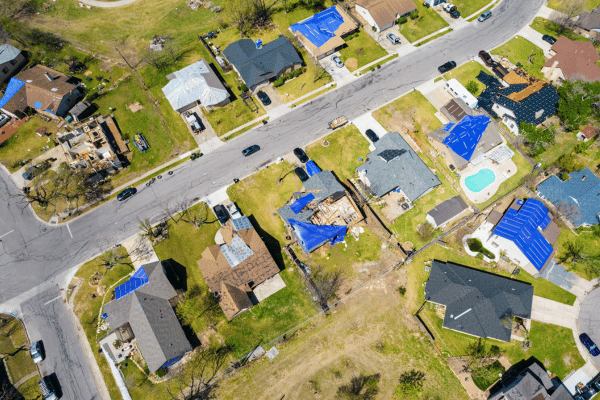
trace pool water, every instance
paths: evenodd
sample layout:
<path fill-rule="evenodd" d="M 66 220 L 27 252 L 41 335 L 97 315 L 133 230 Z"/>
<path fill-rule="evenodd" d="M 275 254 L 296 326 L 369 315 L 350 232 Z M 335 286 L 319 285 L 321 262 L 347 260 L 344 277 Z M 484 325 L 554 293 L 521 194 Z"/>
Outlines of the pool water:
<path fill-rule="evenodd" d="M 482 169 L 476 174 L 465 178 L 465 186 L 471 191 L 476 193 L 482 191 L 488 186 L 495 181 L 495 175 L 493 171 L 489 169 Z"/>

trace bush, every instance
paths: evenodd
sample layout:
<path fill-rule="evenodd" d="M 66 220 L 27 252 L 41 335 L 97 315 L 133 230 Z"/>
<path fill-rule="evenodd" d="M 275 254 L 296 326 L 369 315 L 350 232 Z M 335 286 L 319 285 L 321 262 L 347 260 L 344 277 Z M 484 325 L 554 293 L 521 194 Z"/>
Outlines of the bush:
<path fill-rule="evenodd" d="M 301 75 L 304 72 L 302 68 L 299 68 L 293 71 L 293 77 L 297 77 Z"/>
<path fill-rule="evenodd" d="M 404 296 L 406 292 L 406 288 L 401 286 L 401 287 L 398 288 L 398 291 L 401 296 Z"/>
<path fill-rule="evenodd" d="M 293 73 L 291 72 L 287 73 L 283 76 L 284 81 L 289 80 L 293 78 Z"/>
<path fill-rule="evenodd" d="M 273 84 L 274 87 L 278 87 L 283 85 L 284 83 L 285 82 L 283 77 L 280 77 L 280 78 L 276 80 Z"/>
<path fill-rule="evenodd" d="M 558 159 L 557 164 L 561 169 L 570 172 L 578 171 L 584 168 L 582 162 L 578 158 L 578 157 L 571 153 L 562 156 Z"/>
<path fill-rule="evenodd" d="M 566 181 L 570 179 L 570 177 L 568 173 L 564 172 L 560 175 L 561 180 Z"/>
<path fill-rule="evenodd" d="M 166 370 L 164 368 L 160 368 L 160 369 L 156 371 L 156 375 L 160 378 L 164 377 L 166 374 Z"/>
<path fill-rule="evenodd" d="M 242 92 L 246 92 L 248 89 L 245 83 L 242 83 L 240 86 L 241 93 Z"/>
<path fill-rule="evenodd" d="M 473 80 L 471 80 L 467 83 L 466 88 L 471 94 L 475 95 L 479 88 L 478 83 Z"/>
<path fill-rule="evenodd" d="M 469 239 L 467 242 L 468 246 L 471 251 L 479 253 L 484 256 L 490 259 L 494 259 L 495 258 L 494 254 L 484 247 L 480 240 L 478 239 Z"/>
<path fill-rule="evenodd" d="M 404 17 L 400 17 L 397 21 L 399 25 L 404 24 L 408 21 L 407 17 L 403 16 Z"/>
<path fill-rule="evenodd" d="M 411 20 L 417 19 L 419 16 L 418 12 L 416 11 L 415 11 L 411 13 L 410 16 Z"/>

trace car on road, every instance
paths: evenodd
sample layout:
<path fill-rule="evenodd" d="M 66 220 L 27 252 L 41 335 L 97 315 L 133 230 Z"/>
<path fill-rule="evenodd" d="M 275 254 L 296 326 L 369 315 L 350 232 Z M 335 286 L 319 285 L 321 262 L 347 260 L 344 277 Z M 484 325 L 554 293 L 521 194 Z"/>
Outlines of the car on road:
<path fill-rule="evenodd" d="M 557 39 L 549 35 L 543 35 L 541 39 L 552 45 L 556 43 Z"/>
<path fill-rule="evenodd" d="M 223 224 L 229 219 L 229 214 L 227 211 L 225 206 L 221 204 L 214 206 L 213 209 L 215 214 L 220 223 Z"/>
<path fill-rule="evenodd" d="M 331 58 L 331 59 L 335 64 L 337 67 L 342 68 L 344 67 L 344 63 L 341 60 L 337 55 L 333 55 Z"/>
<path fill-rule="evenodd" d="M 492 12 L 488 10 L 488 11 L 483 12 L 478 18 L 479 23 L 480 22 L 483 22 L 488 19 L 492 16 Z"/>
<path fill-rule="evenodd" d="M 242 151 L 242 154 L 246 157 L 259 151 L 260 149 L 261 148 L 257 145 L 253 145 L 247 148 Z"/>
<path fill-rule="evenodd" d="M 449 71 L 456 67 L 456 62 L 454 61 L 449 61 L 447 62 L 439 67 L 438 66 L 438 70 L 440 73 L 444 73 Z"/>
<path fill-rule="evenodd" d="M 294 171 L 298 178 L 303 182 L 307 181 L 309 178 L 308 174 L 307 173 L 303 168 L 299 167 L 296 167 Z"/>
<path fill-rule="evenodd" d="M 579 338 L 582 343 L 586 348 L 593 356 L 597 356 L 600 354 L 600 350 L 596 345 L 586 333 L 579 334 Z"/>
<path fill-rule="evenodd" d="M 458 10 L 454 10 L 450 12 L 450 16 L 454 19 L 458 19 L 460 16 L 460 12 Z"/>
<path fill-rule="evenodd" d="M 122 201 L 128 198 L 137 193 L 137 189 L 135 188 L 126 188 L 117 195 L 117 199 L 118 201 Z"/>
<path fill-rule="evenodd" d="M 493 62 L 493 60 L 490 54 L 487 52 L 483 50 L 480 50 L 478 54 L 479 56 L 485 64 L 487 66 L 491 66 L 491 65 Z"/>
<path fill-rule="evenodd" d="M 371 129 L 367 129 L 365 133 L 366 136 L 374 143 L 378 141 L 379 139 L 378 135 Z"/>
<path fill-rule="evenodd" d="M 300 162 L 305 163 L 309 161 L 309 157 L 308 156 L 303 149 L 299 148 L 295 148 L 293 151 L 294 155 L 297 157 Z"/>
<path fill-rule="evenodd" d="M 456 10 L 456 6 L 450 3 L 445 3 L 442 8 L 443 8 L 443 10 L 449 13 L 453 12 L 452 11 Z"/>
<path fill-rule="evenodd" d="M 36 364 L 42 361 L 43 361 L 44 357 L 43 345 L 41 340 L 33 343 L 32 344 L 30 348 L 30 352 L 32 359 Z"/>
<path fill-rule="evenodd" d="M 257 94 L 257 96 L 263 104 L 263 105 L 267 106 L 271 104 L 271 100 L 267 94 L 262 91 L 258 91 Z"/>
<path fill-rule="evenodd" d="M 392 33 L 388 33 L 386 36 L 386 37 L 391 43 L 395 45 L 396 44 L 400 44 L 400 40 L 397 36 Z"/>
<path fill-rule="evenodd" d="M 46 376 L 41 379 L 37 382 L 39 386 L 44 400 L 56 400 L 59 398 L 56 389 L 52 380 L 49 376 Z"/>

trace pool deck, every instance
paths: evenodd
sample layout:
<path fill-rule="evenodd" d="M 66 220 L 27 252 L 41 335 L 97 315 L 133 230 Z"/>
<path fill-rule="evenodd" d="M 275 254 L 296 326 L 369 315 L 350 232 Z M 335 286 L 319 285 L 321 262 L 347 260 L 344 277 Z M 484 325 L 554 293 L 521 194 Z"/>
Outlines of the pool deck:
<path fill-rule="evenodd" d="M 465 169 L 461 171 L 460 181 L 460 185 L 465 194 L 473 203 L 478 204 L 482 203 L 493 197 L 502 182 L 517 173 L 517 166 L 511 159 L 498 166 L 494 161 L 488 159 L 476 166 L 469 164 Z M 481 170 L 486 168 L 492 170 L 495 176 L 495 180 L 480 192 L 473 192 L 466 187 L 465 183 L 465 179 L 476 174 Z"/>

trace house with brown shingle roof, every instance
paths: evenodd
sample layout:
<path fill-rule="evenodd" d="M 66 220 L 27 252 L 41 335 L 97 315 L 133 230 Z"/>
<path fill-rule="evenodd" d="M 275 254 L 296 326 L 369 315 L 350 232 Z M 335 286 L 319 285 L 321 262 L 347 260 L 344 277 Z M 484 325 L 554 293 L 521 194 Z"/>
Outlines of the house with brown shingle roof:
<path fill-rule="evenodd" d="M 228 321 L 252 307 L 253 303 L 250 299 L 253 290 L 262 283 L 276 276 L 280 270 L 263 241 L 247 217 L 243 217 L 230 220 L 220 229 L 218 237 L 222 237 L 222 243 L 210 246 L 203 251 L 201 259 L 196 262 L 210 291 L 218 296 L 220 305 Z"/>
<path fill-rule="evenodd" d="M 594 45 L 589 41 L 573 41 L 565 36 L 561 36 L 551 48 L 551 53 L 553 57 L 546 61 L 541 71 L 547 79 L 553 82 L 559 83 L 565 80 L 583 80 L 589 82 L 600 81 L 600 68 L 596 63 L 600 59 Z"/>
<path fill-rule="evenodd" d="M 72 83 L 72 77 L 41 65 L 36 65 L 11 78 L 4 95 L 0 101 L 0 108 L 8 114 L 16 118 L 22 116 L 28 107 L 34 109 L 39 113 L 52 118 L 64 117 L 67 113 L 77 102 L 81 95 L 76 84 Z"/>
<path fill-rule="evenodd" d="M 375 28 L 377 32 L 381 32 L 392 27 L 400 17 L 404 16 L 416 11 L 416 4 L 411 0 L 358 0 L 355 5 L 356 10 L 371 26 Z"/>

